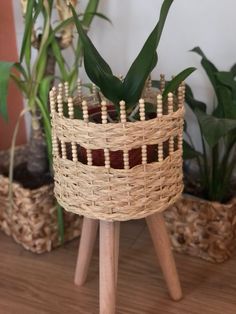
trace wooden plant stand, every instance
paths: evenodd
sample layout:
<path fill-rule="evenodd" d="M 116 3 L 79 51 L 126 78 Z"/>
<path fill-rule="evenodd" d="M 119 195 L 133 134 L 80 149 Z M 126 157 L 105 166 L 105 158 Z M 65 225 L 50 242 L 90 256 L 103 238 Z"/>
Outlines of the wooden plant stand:
<path fill-rule="evenodd" d="M 119 243 L 120 222 L 111 222 L 100 220 L 100 221 L 88 218 L 84 218 L 78 256 L 75 274 L 75 285 L 82 286 L 85 282 L 88 274 L 88 270 L 97 233 L 98 223 L 100 227 L 100 253 L 99 262 L 100 306 L 100 314 L 111 314 L 115 313 L 116 299 L 116 291 L 118 267 Z M 182 297 L 182 292 L 170 244 L 169 238 L 163 217 L 161 213 L 157 213 L 145 218 L 149 229 L 156 253 L 158 257 L 169 291 L 171 298 L 176 301 L 180 300 Z"/>
<path fill-rule="evenodd" d="M 106 101 L 102 101 L 100 108 L 101 123 L 94 123 L 89 120 L 90 101 L 95 99 L 97 93 L 84 97 L 81 91 L 81 85 L 78 86 L 78 96 L 73 98 L 69 96 L 67 84 L 53 88 L 50 94 L 50 101 L 52 121 L 53 151 L 53 159 L 55 186 L 54 193 L 59 203 L 68 211 L 83 215 L 84 219 L 75 276 L 75 285 L 82 286 L 86 280 L 98 227 L 100 227 L 100 314 L 115 314 L 119 245 L 120 221 L 145 218 L 147 223 L 156 252 L 171 296 L 173 300 L 178 300 L 182 297 L 182 293 L 166 227 L 163 217 L 162 212 L 179 198 L 183 190 L 182 175 L 182 146 L 184 103 L 184 84 L 180 86 L 175 96 L 169 93 L 167 101 L 163 102 L 161 93 L 164 86 L 164 78 L 162 77 L 161 91 L 154 93 L 149 83 L 143 94 L 144 99 L 139 100 L 139 121 L 133 122 L 127 121 L 125 101 L 120 101 L 120 123 L 108 123 L 108 117 L 109 113 Z M 151 102 L 156 105 L 156 117 L 145 121 L 145 102 Z M 122 167 L 112 167 L 113 162 L 112 158 L 120 156 L 115 152 L 122 152 Z M 75 107 L 78 103 L 82 110 L 83 120 L 75 119 Z M 131 156 L 139 153 L 140 163 L 132 164 Z M 103 151 L 103 163 L 97 161 L 97 150 Z M 86 152 L 86 162 L 82 162 L 80 153 L 82 149 Z M 66 117 L 65 103 L 68 113 Z"/>

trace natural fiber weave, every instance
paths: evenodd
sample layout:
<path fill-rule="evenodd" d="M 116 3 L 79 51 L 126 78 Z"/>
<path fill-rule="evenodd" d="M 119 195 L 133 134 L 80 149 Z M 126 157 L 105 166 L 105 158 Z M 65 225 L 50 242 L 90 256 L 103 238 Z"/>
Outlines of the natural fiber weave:
<path fill-rule="evenodd" d="M 176 137 L 182 131 L 183 122 L 184 108 L 180 108 L 179 110 L 169 115 L 164 115 L 160 118 L 156 118 L 144 121 L 128 122 L 124 124 L 122 123 L 117 123 L 99 124 L 91 122 L 87 123 L 82 120 L 76 119 L 71 119 L 63 117 L 59 117 L 58 113 L 54 113 L 52 121 L 53 131 L 59 141 L 69 142 L 76 142 L 83 147 L 87 149 L 102 149 L 107 148 L 112 151 L 122 150 L 126 149 L 129 150 L 140 147 L 143 145 L 152 145 L 162 143 L 168 140 L 172 136 Z"/>
<path fill-rule="evenodd" d="M 158 211 L 162 211 L 175 202 L 179 197 L 182 191 L 182 173 L 181 171 L 182 163 L 179 152 L 175 152 L 173 156 L 166 158 L 162 163 L 153 163 L 145 165 L 139 165 L 127 171 L 123 169 L 106 169 L 102 167 L 91 166 L 85 165 L 79 162 L 75 163 L 73 161 L 54 158 L 55 182 L 55 194 L 60 203 L 65 209 L 93 219 L 116 220 L 120 221 L 145 217 Z"/>
<path fill-rule="evenodd" d="M 168 228 L 173 248 L 178 252 L 185 253 L 194 256 L 216 263 L 221 263 L 229 259 L 232 255 L 236 248 L 236 198 L 232 199 L 229 203 L 225 204 L 207 201 L 190 195 L 183 195 L 179 200 L 164 213 L 165 220 Z"/>
<path fill-rule="evenodd" d="M 21 184 L 14 182 L 12 184 L 12 199 L 13 203 L 11 208 L 9 205 L 9 179 L 1 174 L 0 176 L 0 229 L 8 235 L 13 237 L 16 242 L 21 244 L 26 249 L 36 253 L 41 253 L 49 251 L 60 245 L 57 218 L 57 212 L 54 195 L 53 194 L 53 184 L 49 184 L 33 190 L 24 188 Z M 71 240 L 80 235 L 81 227 L 81 218 L 77 215 L 70 213 L 64 213 L 65 241 Z M 16 166 L 26 161 L 27 155 L 27 150 L 26 146 L 16 147 L 14 165 Z M 2 151 L 0 154 L 0 163 L 3 168 L 9 166 L 9 151 Z"/>
<path fill-rule="evenodd" d="M 120 102 L 120 112 L 121 122 L 113 123 L 107 123 L 107 109 L 105 101 L 101 105 L 102 123 L 89 122 L 88 104 L 84 100 L 81 106 L 83 110 L 84 120 L 74 119 L 74 112 L 72 98 L 63 97 L 62 88 L 54 88 L 51 92 L 50 96 L 52 124 L 55 184 L 55 195 L 58 201 L 66 210 L 91 218 L 112 221 L 121 221 L 141 218 L 164 210 L 178 199 L 182 192 L 183 187 L 182 178 L 182 141 L 184 109 L 183 105 L 184 93 L 180 90 L 177 98 L 178 102 L 175 106 L 178 110 L 174 110 L 173 94 L 168 94 L 168 113 L 164 114 L 161 95 L 158 96 L 157 105 L 157 117 L 145 121 L 145 100 L 140 100 L 140 121 L 132 122 L 126 122 L 125 102 Z M 124 169 L 115 169 L 111 167 L 109 152 L 123 151 Z M 132 168 L 129 167 L 129 151 L 139 148 L 142 150 L 142 163 Z M 105 166 L 93 166 L 93 150 L 104 149 Z M 155 162 L 147 163 L 147 149 L 148 145 L 156 145 L 155 153 L 157 157 Z M 87 150 L 87 164 L 83 164 L 77 155 L 78 146 Z M 63 115 L 63 98 L 68 105 L 69 118 Z M 168 146 L 167 152 L 163 153 L 163 149 L 165 142 Z M 72 154 L 67 151 L 69 146 L 72 150 Z M 72 160 L 69 156 L 73 156 Z"/>

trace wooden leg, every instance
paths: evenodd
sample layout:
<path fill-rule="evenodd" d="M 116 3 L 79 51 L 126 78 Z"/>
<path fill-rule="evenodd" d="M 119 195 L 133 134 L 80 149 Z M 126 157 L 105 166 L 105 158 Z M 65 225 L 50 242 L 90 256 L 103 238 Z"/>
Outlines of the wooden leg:
<path fill-rule="evenodd" d="M 114 239 L 115 243 L 115 276 L 116 284 L 117 286 L 118 276 L 118 271 L 119 257 L 119 253 L 120 237 L 120 222 L 115 222 L 115 241 Z"/>
<path fill-rule="evenodd" d="M 162 269 L 169 291 L 171 298 L 176 301 L 182 299 L 182 292 L 177 272 L 173 255 L 171 250 L 171 246 L 167 230 L 164 219 L 162 215 L 159 213 L 146 217 L 146 221 L 153 241 L 156 253 L 159 259 L 160 265 Z"/>
<path fill-rule="evenodd" d="M 75 284 L 79 286 L 83 285 L 86 280 L 88 272 L 89 265 L 91 260 L 93 250 L 96 238 L 97 231 L 98 227 L 98 220 L 91 219 L 87 218 L 84 217 L 81 236 L 78 255 L 75 274 L 74 281 Z"/>
<path fill-rule="evenodd" d="M 100 293 L 100 314 L 115 314 L 116 298 L 116 291 L 118 260 L 119 227 L 120 223 L 118 222 L 112 222 L 100 221 L 100 276 L 99 280 L 100 288 L 99 295 Z"/>

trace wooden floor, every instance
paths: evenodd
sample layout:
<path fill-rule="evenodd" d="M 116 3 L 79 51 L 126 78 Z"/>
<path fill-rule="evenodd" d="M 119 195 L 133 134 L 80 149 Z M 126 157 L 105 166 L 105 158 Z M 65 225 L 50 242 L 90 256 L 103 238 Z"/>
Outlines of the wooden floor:
<path fill-rule="evenodd" d="M 176 261 L 180 276 L 184 293 L 184 299 L 176 303 L 169 299 L 164 281 L 153 251 L 152 244 L 143 221 L 121 223 L 121 246 L 119 270 L 117 314 L 236 314 L 236 256 L 228 262 L 221 265 L 214 265 L 198 259 L 176 254 Z M 73 277 L 79 240 L 76 240 L 50 253 L 38 256 L 26 251 L 16 244 L 8 237 L 0 233 L 0 314 L 39 314 L 43 313 L 58 314 L 85 314 L 98 313 L 98 245 L 94 253 L 87 284 L 79 289 L 73 285 Z"/>

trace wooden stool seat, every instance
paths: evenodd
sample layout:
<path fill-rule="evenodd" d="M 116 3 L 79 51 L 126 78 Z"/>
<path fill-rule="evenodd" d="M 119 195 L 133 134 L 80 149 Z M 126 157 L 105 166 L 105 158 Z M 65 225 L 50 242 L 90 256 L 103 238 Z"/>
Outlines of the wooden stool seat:
<path fill-rule="evenodd" d="M 87 218 L 84 218 L 76 269 L 75 274 L 75 284 L 79 286 L 83 285 L 86 280 L 91 259 L 99 222 L 100 227 L 99 262 L 99 284 L 100 314 L 115 314 L 116 300 L 116 292 L 118 268 L 119 242 L 120 226 L 120 222 L 111 222 L 100 220 L 100 221 Z M 182 298 L 182 292 L 172 252 L 169 238 L 164 219 L 161 213 L 158 213 L 145 218 L 149 229 L 156 253 L 166 281 L 170 296 L 173 300 L 177 301 Z"/>

